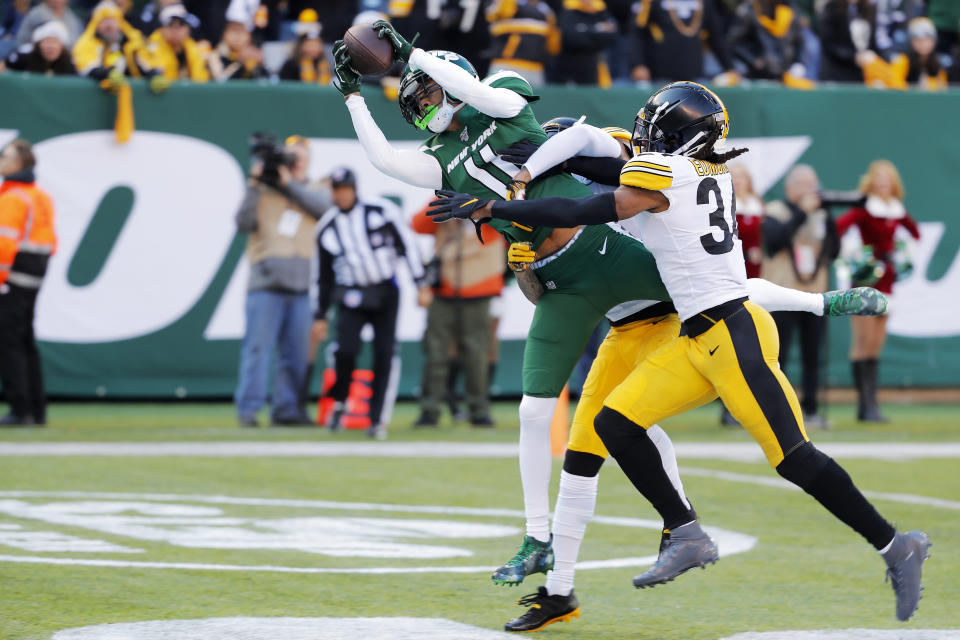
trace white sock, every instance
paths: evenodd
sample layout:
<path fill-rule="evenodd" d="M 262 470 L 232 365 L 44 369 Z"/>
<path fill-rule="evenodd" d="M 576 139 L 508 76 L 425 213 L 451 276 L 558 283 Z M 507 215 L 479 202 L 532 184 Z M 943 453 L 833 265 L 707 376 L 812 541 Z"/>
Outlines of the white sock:
<path fill-rule="evenodd" d="M 661 457 L 663 467 L 670 479 L 671 483 L 680 496 L 686 506 L 690 509 L 690 504 L 686 498 L 680 477 L 674 448 L 671 440 L 664 430 L 657 425 L 654 425 L 647 429 L 647 435 L 652 440 L 659 452 Z"/>
<path fill-rule="evenodd" d="M 590 477 L 578 476 L 562 470 L 553 524 L 553 547 L 555 558 L 554 569 L 547 573 L 546 588 L 549 595 L 570 595 L 574 586 L 575 567 L 581 543 L 584 537 L 587 525 L 594 513 L 597 498 L 598 476 Z"/>
<path fill-rule="evenodd" d="M 805 292 L 780 286 L 766 280 L 755 278 L 747 279 L 747 289 L 750 300 L 769 311 L 805 311 L 820 316 L 824 313 L 824 300 L 822 294 Z"/>
<path fill-rule="evenodd" d="M 519 406 L 520 430 L 518 453 L 526 519 L 526 534 L 544 543 L 549 540 L 549 487 L 552 468 L 552 458 L 550 442 L 550 427 L 558 398 L 540 398 L 524 395 Z"/>

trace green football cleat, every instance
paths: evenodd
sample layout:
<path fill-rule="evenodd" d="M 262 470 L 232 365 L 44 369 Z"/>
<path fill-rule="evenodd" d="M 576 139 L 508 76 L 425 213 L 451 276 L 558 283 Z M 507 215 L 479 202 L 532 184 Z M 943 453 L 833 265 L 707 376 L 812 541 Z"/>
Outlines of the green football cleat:
<path fill-rule="evenodd" d="M 554 554 L 552 548 L 552 534 L 550 541 L 541 542 L 530 536 L 525 536 L 520 548 L 510 560 L 494 572 L 491 577 L 494 584 L 515 586 L 520 584 L 527 576 L 537 573 L 545 573 L 554 567 Z"/>
<path fill-rule="evenodd" d="M 867 316 L 878 316 L 884 314 L 887 309 L 887 300 L 883 293 L 871 287 L 857 287 L 852 289 L 831 291 L 822 294 L 824 302 L 824 316 L 848 316 L 852 315 Z"/>

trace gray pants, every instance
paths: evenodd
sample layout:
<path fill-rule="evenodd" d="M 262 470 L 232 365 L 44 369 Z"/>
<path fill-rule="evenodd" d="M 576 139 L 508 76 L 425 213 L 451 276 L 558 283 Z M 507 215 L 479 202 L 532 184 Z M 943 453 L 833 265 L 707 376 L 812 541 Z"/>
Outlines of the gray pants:
<path fill-rule="evenodd" d="M 488 377 L 488 358 L 491 338 L 490 327 L 490 299 L 452 299 L 439 297 L 434 299 L 428 310 L 427 324 L 422 343 L 426 357 L 423 378 L 423 389 L 420 403 L 422 413 L 431 416 L 438 416 L 445 396 L 451 351 L 454 345 L 463 363 L 465 378 L 466 399 L 471 420 L 489 416 Z"/>

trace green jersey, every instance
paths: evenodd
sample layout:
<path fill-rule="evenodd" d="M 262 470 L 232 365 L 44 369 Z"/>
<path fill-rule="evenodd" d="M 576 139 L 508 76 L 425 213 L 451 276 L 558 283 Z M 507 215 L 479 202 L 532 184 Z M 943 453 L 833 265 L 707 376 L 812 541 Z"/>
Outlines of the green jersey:
<path fill-rule="evenodd" d="M 516 116 L 509 118 L 496 118 L 482 113 L 468 104 L 457 113 L 457 119 L 464 126 L 458 131 L 445 131 L 430 138 L 421 149 L 437 159 L 443 171 L 443 188 L 484 198 L 505 199 L 508 185 L 517 171 L 517 167 L 498 158 L 495 154 L 522 140 L 529 140 L 540 145 L 547 139 L 529 104 Z M 527 191 L 527 198 L 550 197 L 582 198 L 592 195 L 591 190 L 568 174 L 559 174 L 535 181 Z M 487 222 L 510 242 L 527 241 L 537 248 L 553 229 L 546 227 L 531 228 L 507 221 L 496 219 Z M 527 81 L 514 72 L 501 71 L 486 78 L 483 82 L 493 87 L 511 89 L 531 102 L 537 99 Z"/>

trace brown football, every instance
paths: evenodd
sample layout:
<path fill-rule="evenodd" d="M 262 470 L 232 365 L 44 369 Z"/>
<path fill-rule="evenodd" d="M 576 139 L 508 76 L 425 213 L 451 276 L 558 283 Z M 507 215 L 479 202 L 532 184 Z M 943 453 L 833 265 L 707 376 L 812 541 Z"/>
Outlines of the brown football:
<path fill-rule="evenodd" d="M 352 63 L 353 69 L 362 75 L 368 75 L 377 76 L 385 74 L 390 68 L 394 60 L 394 53 L 389 41 L 380 38 L 370 24 L 359 24 L 351 27 L 346 33 L 344 38 Z"/>

